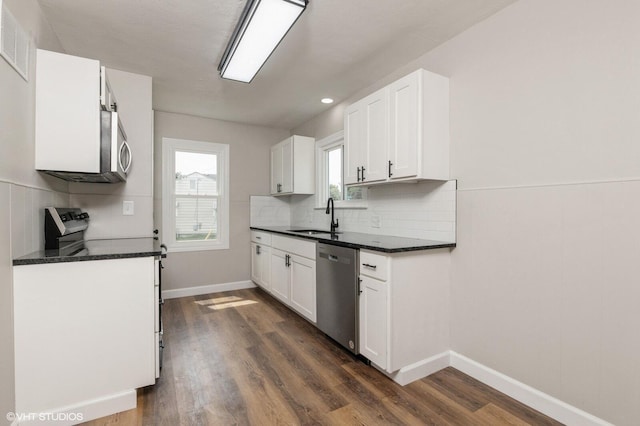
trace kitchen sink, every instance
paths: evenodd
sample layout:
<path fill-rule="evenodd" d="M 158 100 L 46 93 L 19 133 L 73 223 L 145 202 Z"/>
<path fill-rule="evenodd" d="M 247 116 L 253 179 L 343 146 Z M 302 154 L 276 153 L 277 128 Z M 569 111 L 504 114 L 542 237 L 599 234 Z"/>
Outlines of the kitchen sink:
<path fill-rule="evenodd" d="M 331 231 L 312 229 L 304 229 L 300 230 L 287 230 L 290 232 L 309 235 L 326 234 L 331 234 Z M 334 234 L 341 234 L 341 232 L 334 232 Z"/>

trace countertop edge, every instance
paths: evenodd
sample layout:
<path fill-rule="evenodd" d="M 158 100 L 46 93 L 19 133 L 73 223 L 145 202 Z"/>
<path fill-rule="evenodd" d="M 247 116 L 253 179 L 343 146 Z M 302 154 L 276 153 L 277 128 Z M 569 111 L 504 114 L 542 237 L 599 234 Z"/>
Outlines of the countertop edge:
<path fill-rule="evenodd" d="M 301 234 L 279 230 L 275 230 L 268 227 L 250 226 L 250 229 L 260 231 L 273 233 L 283 235 L 290 237 L 305 239 L 331 245 L 369 250 L 386 253 L 398 253 L 415 251 L 430 250 L 445 248 L 455 248 L 457 243 L 445 243 L 431 244 L 423 246 L 418 246 L 392 249 L 381 247 L 357 243 L 352 243 L 327 239 L 311 235 Z"/>
<path fill-rule="evenodd" d="M 143 257 L 153 257 L 162 255 L 162 251 L 151 251 L 149 252 L 141 252 L 131 253 L 115 254 L 93 255 L 89 255 L 77 257 L 69 256 L 44 258 L 22 259 L 13 259 L 13 266 L 18 266 L 40 264 L 61 263 L 80 262 L 98 260 L 110 260 Z"/>

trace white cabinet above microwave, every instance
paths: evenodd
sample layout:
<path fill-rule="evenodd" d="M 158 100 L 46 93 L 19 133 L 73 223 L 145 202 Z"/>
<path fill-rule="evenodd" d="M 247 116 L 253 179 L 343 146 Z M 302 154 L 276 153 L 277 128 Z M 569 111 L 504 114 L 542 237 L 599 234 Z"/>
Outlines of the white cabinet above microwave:
<path fill-rule="evenodd" d="M 117 111 L 117 102 L 109 84 L 105 67 L 101 67 L 99 61 L 38 49 L 37 54 L 36 72 L 35 161 L 36 169 L 66 180 L 78 182 L 98 182 L 111 183 L 125 181 L 127 173 L 131 165 L 131 153 L 124 130 Z"/>

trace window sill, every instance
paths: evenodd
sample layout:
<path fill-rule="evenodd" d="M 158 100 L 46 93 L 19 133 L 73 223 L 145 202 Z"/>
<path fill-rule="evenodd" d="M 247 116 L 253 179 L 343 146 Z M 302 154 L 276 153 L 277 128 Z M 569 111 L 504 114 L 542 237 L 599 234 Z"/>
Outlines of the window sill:
<path fill-rule="evenodd" d="M 365 201 L 355 202 L 340 202 L 334 201 L 334 209 L 338 210 L 347 209 L 367 209 L 369 204 Z M 313 209 L 318 210 L 326 210 L 326 204 L 324 205 L 318 205 Z"/>
<path fill-rule="evenodd" d="M 218 244 L 220 245 L 167 245 L 167 253 L 178 252 L 194 252 L 199 251 L 220 250 L 224 250 L 229 249 L 229 245 Z"/>

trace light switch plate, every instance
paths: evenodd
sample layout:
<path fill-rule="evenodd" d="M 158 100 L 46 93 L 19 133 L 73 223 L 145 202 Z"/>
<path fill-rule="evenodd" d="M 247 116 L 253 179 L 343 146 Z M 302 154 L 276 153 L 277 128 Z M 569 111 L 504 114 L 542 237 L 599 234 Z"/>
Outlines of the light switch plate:
<path fill-rule="evenodd" d="M 134 201 L 123 201 L 123 203 L 122 214 L 126 216 L 130 216 L 134 215 Z"/>
<path fill-rule="evenodd" d="M 379 215 L 372 215 L 371 218 L 371 227 L 374 228 L 380 228 L 380 224 L 381 220 Z"/>

